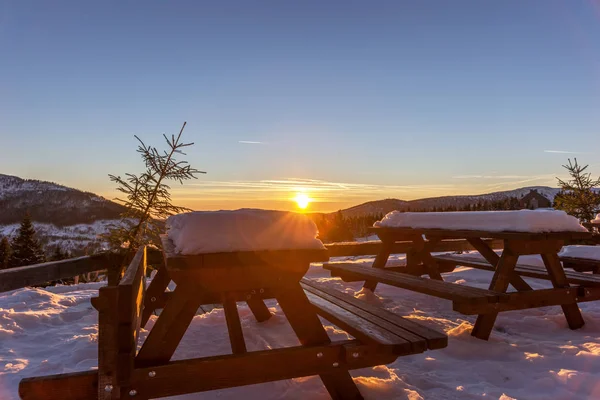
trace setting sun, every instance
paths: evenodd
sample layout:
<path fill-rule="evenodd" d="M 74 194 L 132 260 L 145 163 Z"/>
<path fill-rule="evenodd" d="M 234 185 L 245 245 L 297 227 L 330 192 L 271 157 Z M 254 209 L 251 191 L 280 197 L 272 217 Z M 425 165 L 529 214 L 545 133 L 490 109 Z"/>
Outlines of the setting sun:
<path fill-rule="evenodd" d="M 305 193 L 297 193 L 294 199 L 294 200 L 297 204 L 298 207 L 302 209 L 306 209 L 307 208 L 311 201 L 310 197 Z"/>

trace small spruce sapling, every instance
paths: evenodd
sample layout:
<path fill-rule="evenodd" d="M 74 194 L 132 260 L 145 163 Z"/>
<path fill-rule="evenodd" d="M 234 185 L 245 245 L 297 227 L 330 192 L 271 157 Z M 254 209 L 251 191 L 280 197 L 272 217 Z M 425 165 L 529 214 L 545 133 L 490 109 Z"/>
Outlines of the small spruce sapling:
<path fill-rule="evenodd" d="M 585 171 L 589 165 L 580 166 L 575 158 L 573 163 L 569 158 L 568 165 L 562 165 L 568 172 L 571 178 L 566 181 L 557 178 L 561 191 L 555 196 L 554 203 L 554 208 L 564 211 L 576 217 L 582 222 L 588 222 L 594 218 L 595 214 L 600 211 L 600 193 L 594 190 L 600 185 L 600 178 L 593 180 L 591 174 Z"/>
<path fill-rule="evenodd" d="M 139 143 L 137 151 L 142 157 L 145 167 L 145 171 L 139 175 L 127 173 L 124 178 L 110 174 L 109 179 L 117 184 L 117 190 L 125 195 L 124 199 L 115 199 L 125 206 L 126 210 L 122 215 L 122 225 L 111 229 L 108 239 L 113 249 L 126 249 L 125 263 L 129 261 L 140 246 L 153 243 L 164 228 L 163 220 L 171 215 L 191 210 L 185 207 L 176 206 L 172 202 L 167 181 L 176 181 L 182 184 L 184 180 L 195 179 L 197 174 L 206 173 L 193 168 L 185 161 L 179 161 L 175 159 L 175 155 L 185 155 L 182 149 L 195 143 L 185 143 L 180 139 L 187 122 L 184 122 L 178 135 L 163 136 L 167 144 L 167 150 L 161 152 L 154 147 L 146 145 L 139 137 L 135 136 Z"/>

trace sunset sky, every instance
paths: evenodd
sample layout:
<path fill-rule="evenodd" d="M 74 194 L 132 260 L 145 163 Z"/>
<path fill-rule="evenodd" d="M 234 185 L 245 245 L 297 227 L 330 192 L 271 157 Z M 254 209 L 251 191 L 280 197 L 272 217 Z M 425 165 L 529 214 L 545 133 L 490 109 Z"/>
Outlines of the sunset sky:
<path fill-rule="evenodd" d="M 141 171 L 134 135 L 162 148 L 162 133 L 176 133 L 186 120 L 185 140 L 196 142 L 185 157 L 195 167 L 209 173 L 182 187 L 174 185 L 173 196 L 177 203 L 197 209 L 229 209 L 243 207 L 298 209 L 294 198 L 302 192 L 313 201 L 307 210 L 329 211 L 388 196 L 404 199 L 460 194 L 476 194 L 534 185 L 554 185 L 568 157 L 576 157 L 596 175 L 600 174 L 600 0 L 463 1 L 95 1 L 22 1 L 0 2 L 0 173 L 52 181 L 110 197 L 116 195 L 107 175 Z"/>

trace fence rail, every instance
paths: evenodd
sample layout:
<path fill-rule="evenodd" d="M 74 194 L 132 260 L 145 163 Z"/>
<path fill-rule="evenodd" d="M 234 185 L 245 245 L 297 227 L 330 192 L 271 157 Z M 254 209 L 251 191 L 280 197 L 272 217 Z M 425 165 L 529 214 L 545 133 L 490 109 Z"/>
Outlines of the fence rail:
<path fill-rule="evenodd" d="M 122 258 L 116 254 L 107 252 L 97 254 L 58 261 L 2 270 L 0 270 L 0 293 L 32 285 L 40 285 L 52 281 L 70 278 L 83 274 L 98 271 L 116 269 L 122 267 Z M 330 257 L 372 255 L 378 254 L 382 245 L 380 241 L 370 241 L 366 242 L 350 242 L 326 244 Z M 466 251 L 474 249 L 464 238 L 457 240 L 445 240 L 436 244 L 433 249 L 434 252 L 456 251 Z M 147 255 L 148 265 L 157 265 L 163 263 L 163 257 L 160 250 L 147 248 Z M 397 242 L 393 249 L 392 253 L 405 253 L 409 250 L 411 242 Z M 487 243 L 494 249 L 500 249 L 504 246 L 502 240 L 488 240 Z"/>

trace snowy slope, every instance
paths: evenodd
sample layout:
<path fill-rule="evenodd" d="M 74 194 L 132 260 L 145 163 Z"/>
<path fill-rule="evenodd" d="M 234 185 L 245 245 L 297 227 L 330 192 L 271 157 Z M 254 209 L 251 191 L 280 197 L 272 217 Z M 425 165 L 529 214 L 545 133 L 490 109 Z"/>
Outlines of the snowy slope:
<path fill-rule="evenodd" d="M 501 313 L 489 343 L 469 336 L 475 318 L 455 313 L 448 301 L 384 285 L 378 287 L 377 296 L 361 292 L 361 283 L 345 283 L 314 265 L 306 276 L 320 281 L 337 290 L 349 293 L 411 319 L 446 332 L 449 336 L 448 348 L 400 358 L 390 365 L 358 370 L 352 374 L 366 399 L 454 400 L 471 399 L 583 400 L 600 399 L 600 301 L 580 304 L 586 324 L 581 330 L 569 331 L 559 306 Z M 97 314 L 88 299 L 96 295 L 99 283 L 41 289 L 21 289 L 0 295 L 0 399 L 17 400 L 17 382 L 24 377 L 91 369 L 97 365 Z M 318 377 L 309 377 L 179 397 L 175 399 L 329 399 Z M 175 354 L 176 359 L 230 353 L 230 346 L 225 334 L 225 319 L 222 309 L 217 308 L 209 313 L 196 316 Z M 282 312 L 273 300 L 268 305 L 276 315 L 266 323 L 257 323 L 248 308 L 240 303 L 240 315 L 249 351 L 298 344 Z M 485 288 L 489 284 L 490 272 L 462 268 L 444 276 L 448 281 Z M 327 323 L 326 329 L 332 339 L 347 338 L 346 334 Z M 547 287 L 547 282 L 526 279 L 535 288 Z M 396 263 L 403 264 L 403 256 L 394 256 Z M 351 258 L 356 262 L 373 261 L 365 258 Z M 154 316 L 148 328 L 155 322 Z"/>
<path fill-rule="evenodd" d="M 368 202 L 343 210 L 344 216 L 356 216 L 382 213 L 383 214 L 396 210 L 403 211 L 410 210 L 438 208 L 451 206 L 462 207 L 487 201 L 490 202 L 502 200 L 512 197 L 520 198 L 526 195 L 532 190 L 536 190 L 542 195 L 552 201 L 560 189 L 543 186 L 532 186 L 511 190 L 478 195 L 447 196 L 406 201 L 395 199 L 388 199 Z"/>
<path fill-rule="evenodd" d="M 124 210 L 123 206 L 91 193 L 85 192 L 48 182 L 33 180 L 27 180 L 12 176 L 0 174 L 0 225 L 6 225 L 19 222 L 25 213 L 29 212 L 34 222 L 48 223 L 60 226 L 94 222 L 101 219 L 116 219 Z"/>

